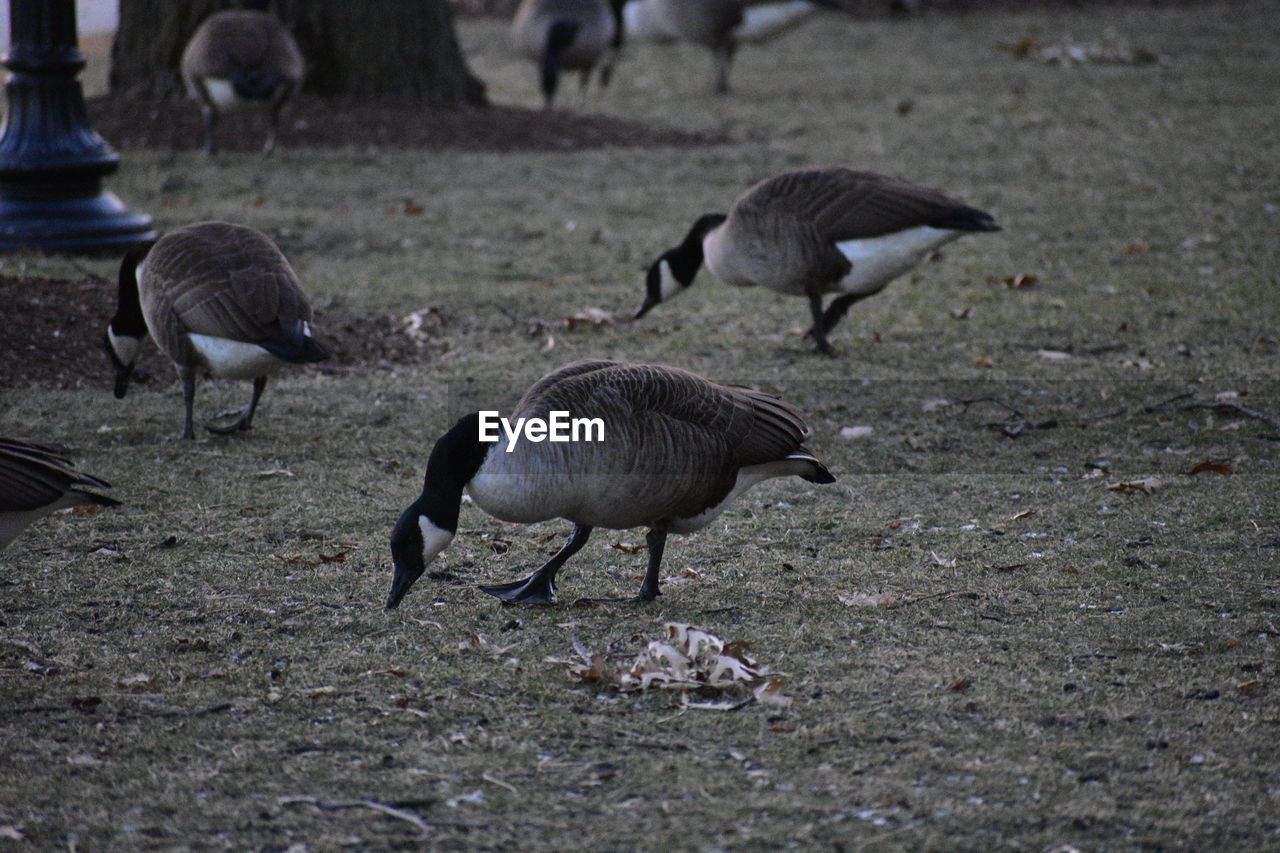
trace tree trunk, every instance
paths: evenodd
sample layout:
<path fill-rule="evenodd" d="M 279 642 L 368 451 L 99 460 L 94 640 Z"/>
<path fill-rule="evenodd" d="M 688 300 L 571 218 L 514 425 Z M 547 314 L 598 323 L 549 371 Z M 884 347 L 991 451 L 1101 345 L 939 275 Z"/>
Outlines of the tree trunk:
<path fill-rule="evenodd" d="M 483 84 L 469 72 L 457 42 L 448 0 L 275 0 L 270 7 L 291 28 L 307 61 L 308 75 L 304 88 L 320 95 L 420 102 L 433 107 L 486 104 Z M 183 90 L 177 67 L 185 44 L 202 20 L 214 12 L 243 5 L 232 0 L 120 0 L 119 26 L 113 47 L 110 86 L 112 94 L 172 96 Z"/>

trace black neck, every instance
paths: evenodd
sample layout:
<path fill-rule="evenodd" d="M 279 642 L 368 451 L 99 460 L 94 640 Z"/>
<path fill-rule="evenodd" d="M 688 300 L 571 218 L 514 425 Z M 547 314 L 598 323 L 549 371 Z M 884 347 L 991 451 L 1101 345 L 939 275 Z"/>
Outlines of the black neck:
<path fill-rule="evenodd" d="M 463 417 L 435 443 L 427 463 L 422 494 L 415 503 L 418 514 L 427 516 L 437 527 L 456 533 L 462 491 L 479 470 L 493 444 L 479 440 L 479 415 L 474 413 Z"/>
<path fill-rule="evenodd" d="M 122 259 L 118 280 L 118 301 L 116 314 L 110 322 L 109 327 L 114 334 L 141 338 L 148 333 L 141 307 L 137 278 L 137 268 L 150 250 L 155 241 L 148 241 L 131 246 Z"/>
<path fill-rule="evenodd" d="M 703 240 L 709 232 L 718 227 L 728 218 L 722 214 L 705 214 L 696 221 L 681 244 L 667 253 L 667 261 L 673 275 L 686 286 L 692 282 L 704 260 Z"/>

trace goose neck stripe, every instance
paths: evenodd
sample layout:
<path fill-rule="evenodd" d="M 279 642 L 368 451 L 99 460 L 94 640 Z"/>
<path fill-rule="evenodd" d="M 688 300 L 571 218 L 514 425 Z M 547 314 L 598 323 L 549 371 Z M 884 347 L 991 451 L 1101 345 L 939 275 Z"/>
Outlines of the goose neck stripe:
<path fill-rule="evenodd" d="M 519 417 L 513 422 L 496 411 L 479 411 L 478 436 L 480 441 L 494 443 L 506 439 L 506 452 L 513 452 L 521 438 L 537 444 L 544 441 L 559 442 L 604 442 L 605 426 L 603 418 L 572 417 L 570 412 L 563 410 L 549 411 L 547 418 L 533 417 Z"/>

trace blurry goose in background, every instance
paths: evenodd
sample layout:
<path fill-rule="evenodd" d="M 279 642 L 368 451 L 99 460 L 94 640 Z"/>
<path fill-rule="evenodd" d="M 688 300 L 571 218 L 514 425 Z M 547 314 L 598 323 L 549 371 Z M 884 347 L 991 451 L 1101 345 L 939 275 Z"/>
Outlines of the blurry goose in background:
<path fill-rule="evenodd" d="M 203 119 L 205 152 L 212 156 L 216 150 L 214 128 L 219 114 L 246 109 L 266 109 L 269 113 L 269 128 L 263 151 L 267 154 L 274 150 L 281 110 L 300 88 L 305 72 L 305 62 L 295 40 L 279 19 L 265 10 L 266 2 L 257 2 L 261 8 L 218 12 L 203 21 L 186 46 L 181 61 L 181 73 L 189 94 L 199 102 Z"/>
<path fill-rule="evenodd" d="M 763 43 L 795 27 L 821 8 L 840 8 L 833 0 L 784 0 L 780 2 L 751 2 L 747 0 L 630 0 L 623 9 L 624 28 L 628 40 L 661 42 L 679 40 L 701 45 L 711 49 L 714 63 L 714 91 L 719 94 L 728 93 L 730 68 L 738 45 L 745 43 Z"/>
<path fill-rule="evenodd" d="M 173 361 L 183 388 L 185 411 L 183 438 L 193 439 L 192 412 L 196 374 L 200 367 L 217 377 L 253 379 L 253 397 L 234 424 L 209 430 L 220 433 L 248 429 L 268 377 L 288 363 L 298 364 L 325 360 L 330 354 L 311 338 L 312 309 L 289 262 L 270 239 L 252 228 L 221 222 L 204 222 L 177 228 L 152 243 L 138 244 L 125 255 L 120 268 L 118 308 L 106 331 L 106 348 L 116 367 L 115 397 L 124 397 L 143 340 L 149 332 L 161 350 Z"/>
<path fill-rule="evenodd" d="M 813 325 L 807 334 L 814 336 L 819 352 L 832 354 L 827 336 L 854 302 L 881 291 L 889 282 L 919 264 L 930 252 L 966 234 L 1000 230 L 989 213 L 968 206 L 940 192 L 886 176 L 836 167 L 795 170 L 767 179 L 739 196 L 728 214 L 705 214 L 696 221 L 683 243 L 659 256 L 646 275 L 646 297 L 635 318 L 691 286 L 703 262 L 718 279 L 736 286 L 763 286 L 779 293 L 808 297 Z M 823 309 L 822 296 L 828 292 L 839 294 Z"/>
<path fill-rule="evenodd" d="M 120 505 L 115 499 L 84 490 L 84 488 L 110 488 L 110 484 L 93 476 L 75 471 L 65 449 L 57 446 L 15 439 L 0 438 L 0 549 L 7 547 L 25 528 L 40 518 L 61 509 L 94 505 L 108 507 Z"/>
<path fill-rule="evenodd" d="M 607 85 L 623 39 L 623 31 L 620 21 L 622 0 L 522 0 L 512 21 L 511 37 L 514 48 L 522 55 L 539 63 L 541 89 L 546 107 L 553 105 L 561 70 L 579 70 L 584 96 L 592 69 L 600 66 L 601 86 Z"/>
<path fill-rule="evenodd" d="M 690 533 L 707 525 L 748 488 L 766 479 L 794 475 L 814 483 L 833 483 L 831 472 L 801 444 L 809 431 L 799 415 L 775 396 L 741 387 L 721 385 L 675 367 L 583 360 L 547 374 L 524 393 L 512 418 L 550 418 L 552 412 L 567 412 L 571 418 L 599 418 L 603 425 L 603 439 L 559 442 L 511 439 L 485 440 L 480 414 L 465 415 L 435 444 L 427 463 L 422 494 L 403 512 L 390 538 L 395 576 L 386 607 L 394 608 L 456 533 L 463 490 L 468 489 L 475 504 L 497 519 L 527 523 L 563 517 L 575 525 L 567 544 L 543 566 L 522 581 L 482 587 L 485 592 L 512 603 L 549 602 L 555 600 L 555 576 L 560 567 L 585 544 L 593 528 L 623 529 L 647 525 L 648 568 L 637 598 L 652 601 L 659 593 L 659 570 L 668 533 Z"/>

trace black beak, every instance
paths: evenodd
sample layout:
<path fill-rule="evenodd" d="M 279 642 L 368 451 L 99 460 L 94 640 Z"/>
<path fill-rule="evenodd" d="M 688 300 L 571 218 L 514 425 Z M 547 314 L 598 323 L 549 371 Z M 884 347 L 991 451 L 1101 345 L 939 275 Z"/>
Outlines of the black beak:
<path fill-rule="evenodd" d="M 411 555 L 408 561 L 393 557 L 394 567 L 393 583 L 386 602 L 386 609 L 396 609 L 406 594 L 425 571 L 420 555 L 415 563 Z"/>
<path fill-rule="evenodd" d="M 133 370 L 133 365 L 117 365 L 114 389 L 114 395 L 116 399 L 121 399 L 125 397 Z"/>
<path fill-rule="evenodd" d="M 646 314 L 654 307 L 659 304 L 661 300 L 651 295 L 647 295 L 643 303 L 633 316 L 632 320 L 637 320 L 641 318 Z"/>

